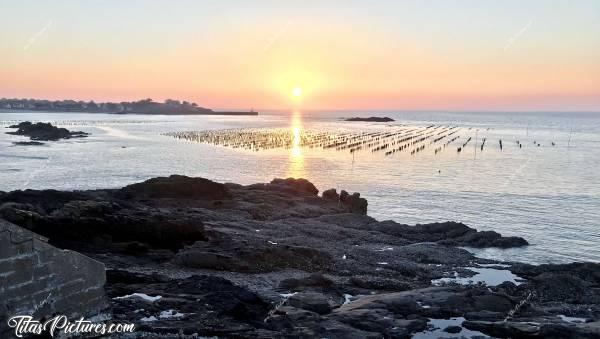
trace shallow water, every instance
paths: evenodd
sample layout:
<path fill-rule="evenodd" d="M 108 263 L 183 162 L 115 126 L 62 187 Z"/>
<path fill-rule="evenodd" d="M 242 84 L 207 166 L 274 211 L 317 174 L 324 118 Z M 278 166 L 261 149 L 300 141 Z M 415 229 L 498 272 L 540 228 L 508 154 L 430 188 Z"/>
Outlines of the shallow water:
<path fill-rule="evenodd" d="M 360 192 L 369 202 L 369 214 L 378 219 L 390 219 L 409 224 L 451 220 L 460 221 L 481 230 L 494 230 L 506 235 L 523 236 L 533 245 L 524 248 L 505 250 L 496 249 L 472 250 L 482 257 L 535 263 L 585 261 L 600 261 L 600 173 L 600 115 L 576 113 L 380 113 L 376 112 L 288 113 L 271 112 L 257 116 L 161 116 L 54 113 L 0 113 L 0 127 L 22 120 L 50 121 L 74 130 L 82 130 L 93 134 L 87 138 L 50 142 L 42 146 L 13 146 L 12 142 L 28 139 L 0 133 L 0 190 L 32 188 L 79 189 L 118 187 L 155 176 L 177 173 L 245 184 L 270 181 L 274 177 L 306 177 L 323 190 L 332 187 Z M 327 130 L 333 133 L 364 132 L 413 127 L 422 128 L 429 125 L 460 127 L 460 138 L 439 153 L 434 153 L 434 145 L 429 145 L 420 153 L 401 152 L 389 156 L 364 150 L 353 153 L 296 146 L 260 151 L 238 149 L 180 140 L 163 134 L 170 132 L 214 130 L 236 128 L 289 128 L 293 131 Z M 393 123 L 342 122 L 339 117 L 386 115 L 398 120 Z M 460 154 L 455 151 L 469 136 L 473 139 Z M 483 153 L 479 150 L 483 138 L 487 138 Z M 503 150 L 499 149 L 499 139 L 503 140 Z"/>
<path fill-rule="evenodd" d="M 466 267 L 464 268 L 475 273 L 472 277 L 459 277 L 456 271 L 454 273 L 454 277 L 447 277 L 431 280 L 432 285 L 441 285 L 454 283 L 464 285 L 478 284 L 481 283 L 490 286 L 496 286 L 505 282 L 510 282 L 518 285 L 522 283 L 523 279 L 514 274 L 509 270 L 505 270 L 489 268 Z"/>
<path fill-rule="evenodd" d="M 452 338 L 490 338 L 481 332 L 467 329 L 461 326 L 465 319 L 464 317 L 453 317 L 455 318 L 443 319 L 429 319 L 428 324 L 428 329 L 424 331 L 416 333 L 411 337 L 414 339 L 429 339 Z M 450 326 L 457 326 L 461 327 L 461 332 L 452 334 L 444 331 L 444 329 Z"/>

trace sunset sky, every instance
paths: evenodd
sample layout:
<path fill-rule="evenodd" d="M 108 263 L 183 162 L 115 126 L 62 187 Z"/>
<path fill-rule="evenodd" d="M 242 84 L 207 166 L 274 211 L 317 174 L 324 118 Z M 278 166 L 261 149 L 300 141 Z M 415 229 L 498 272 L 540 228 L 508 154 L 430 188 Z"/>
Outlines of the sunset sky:
<path fill-rule="evenodd" d="M 0 97 L 67 98 L 101 101 L 136 100 L 149 97 L 159 101 L 169 98 L 192 101 L 209 108 L 284 109 L 300 106 L 305 109 L 491 110 L 535 110 L 600 111 L 600 1 L 485 1 L 481 0 L 465 1 L 179 1 L 0 1 Z"/>

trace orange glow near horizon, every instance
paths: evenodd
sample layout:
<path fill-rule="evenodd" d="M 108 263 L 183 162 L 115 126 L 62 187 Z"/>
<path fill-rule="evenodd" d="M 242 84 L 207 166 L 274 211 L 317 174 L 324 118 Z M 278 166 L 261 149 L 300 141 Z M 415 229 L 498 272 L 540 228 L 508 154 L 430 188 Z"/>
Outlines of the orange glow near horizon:
<path fill-rule="evenodd" d="M 319 3 L 296 8 L 292 5 L 255 6 L 215 4 L 224 8 L 221 15 L 195 20 L 198 13 L 208 13 L 200 3 L 176 4 L 156 1 L 147 10 L 161 13 L 168 9 L 189 20 L 153 19 L 151 14 L 140 12 L 134 5 L 123 4 L 122 16 L 115 18 L 115 28 L 106 28 L 106 22 L 94 20 L 77 20 L 77 30 L 59 20 L 64 14 L 60 6 L 43 9 L 54 16 L 49 26 L 48 20 L 36 21 L 28 15 L 15 15 L 10 17 L 27 17 L 26 21 L 0 23 L 3 43 L 0 47 L 0 97 L 110 101 L 129 101 L 147 98 L 162 101 L 168 98 L 195 102 L 201 106 L 217 109 L 323 109 L 486 110 L 600 110 L 600 44 L 596 44 L 600 26 L 585 6 L 572 4 L 561 11 L 575 11 L 569 18 L 549 5 L 530 25 L 530 17 L 515 19 L 510 15 L 503 18 L 471 17 L 475 22 L 463 19 L 467 12 L 457 10 L 447 15 L 414 3 L 345 6 Z M 72 13 L 113 11 L 114 2 L 91 9 L 81 5 L 70 6 Z M 402 14 L 404 20 L 385 16 L 386 12 Z M 342 7 L 346 16 L 333 16 Z M 489 19 L 489 25 L 472 26 Z M 513 36 L 527 27 L 517 40 Z M 523 4 L 513 9 L 521 14 Z M 370 15 L 373 10 L 381 10 L 378 15 Z M 397 6 L 410 7 L 403 12 Z M 291 6 L 295 15 L 289 17 Z M 141 26 L 131 25 L 131 19 Z"/>

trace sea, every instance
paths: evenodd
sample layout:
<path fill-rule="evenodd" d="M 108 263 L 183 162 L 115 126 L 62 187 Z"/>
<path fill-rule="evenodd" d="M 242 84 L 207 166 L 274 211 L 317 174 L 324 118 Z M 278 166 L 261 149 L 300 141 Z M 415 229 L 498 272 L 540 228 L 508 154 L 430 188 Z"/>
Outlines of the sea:
<path fill-rule="evenodd" d="M 529 246 L 512 249 L 467 249 L 479 257 L 537 264 L 589 261 L 600 262 L 600 114 L 565 112 L 470 112 L 316 111 L 304 112 L 291 110 L 262 112 L 257 116 L 190 116 L 17 112 L 0 112 L 0 191 L 35 189 L 77 190 L 121 187 L 153 177 L 174 174 L 203 177 L 216 181 L 246 184 L 270 181 L 274 178 L 297 177 L 307 178 L 322 191 L 331 188 L 359 193 L 368 200 L 368 214 L 379 220 L 392 220 L 405 224 L 457 221 L 479 230 L 494 230 L 506 236 L 521 236 L 529 242 Z M 26 137 L 6 134 L 7 127 L 20 121 L 49 122 L 71 130 L 89 132 L 89 137 L 46 142 L 39 146 L 18 146 L 13 142 L 28 141 Z M 316 132 L 333 142 L 342 136 L 354 135 L 361 148 L 325 147 L 318 143 L 309 145 L 303 137 Z M 287 130 L 291 136 L 291 143 L 261 148 L 251 139 L 253 135 L 280 136 Z M 410 133 L 432 136 L 420 143 L 410 144 L 402 151 L 390 152 L 401 144 L 399 138 Z M 346 117 L 388 116 L 394 122 L 347 122 Z M 219 136 L 211 140 L 173 137 L 185 132 Z M 380 135 L 377 140 L 368 135 Z M 435 142 L 436 136 L 445 137 Z"/>

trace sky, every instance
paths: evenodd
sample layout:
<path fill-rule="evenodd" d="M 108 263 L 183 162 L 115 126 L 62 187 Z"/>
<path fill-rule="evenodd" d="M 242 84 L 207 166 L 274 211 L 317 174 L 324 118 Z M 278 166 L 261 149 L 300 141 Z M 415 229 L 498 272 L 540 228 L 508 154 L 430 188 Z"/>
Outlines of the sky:
<path fill-rule="evenodd" d="M 330 1 L 240 1 L 92 0 L 62 1 L 0 0 L 0 97 L 120 101 L 150 98 L 159 101 L 169 98 L 196 102 L 201 106 L 218 109 L 285 109 L 294 108 L 328 110 L 364 109 L 383 110 L 520 111 L 600 111 L 600 0 L 514 0 Z"/>

